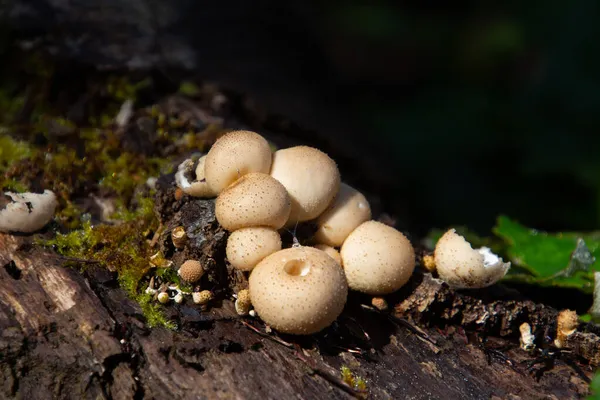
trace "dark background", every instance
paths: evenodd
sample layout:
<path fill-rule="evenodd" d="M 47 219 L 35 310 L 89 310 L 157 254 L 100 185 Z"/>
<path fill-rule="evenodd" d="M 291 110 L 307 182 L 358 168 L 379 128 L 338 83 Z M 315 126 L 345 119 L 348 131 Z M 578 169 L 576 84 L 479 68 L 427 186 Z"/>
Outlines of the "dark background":
<path fill-rule="evenodd" d="M 378 170 L 393 186 L 381 196 L 387 199 L 386 207 L 400 218 L 399 225 L 422 235 L 431 227 L 465 225 L 486 234 L 499 214 L 504 213 L 530 226 L 551 230 L 586 230 L 598 228 L 600 220 L 600 149 L 598 108 L 600 92 L 598 1 L 433 1 L 254 1 L 226 0 L 217 2 L 132 0 L 28 1 L 2 0 L 0 6 L 2 64 L 8 62 L 14 48 L 43 48 L 57 58 L 78 65 L 113 70 L 168 71 L 170 77 L 216 82 L 231 90 L 250 96 L 271 112 L 288 116 L 300 125 L 328 136 L 332 145 L 355 149 Z"/>

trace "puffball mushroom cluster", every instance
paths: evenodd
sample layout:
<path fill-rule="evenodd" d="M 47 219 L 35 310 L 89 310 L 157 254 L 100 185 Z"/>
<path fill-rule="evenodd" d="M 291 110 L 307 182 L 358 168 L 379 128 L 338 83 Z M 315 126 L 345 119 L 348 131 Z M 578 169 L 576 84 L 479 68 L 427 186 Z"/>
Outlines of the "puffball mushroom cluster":
<path fill-rule="evenodd" d="M 415 267 L 415 255 L 411 244 L 405 236 L 394 228 L 371 220 L 371 208 L 365 196 L 347 184 L 342 183 L 337 165 L 329 156 L 318 149 L 306 146 L 297 146 L 272 152 L 267 141 L 257 133 L 246 131 L 234 131 L 222 136 L 196 165 L 189 159 L 181 164 L 176 177 L 177 184 L 187 194 L 199 197 L 217 197 L 215 205 L 216 218 L 222 227 L 230 232 L 226 249 L 227 259 L 233 267 L 250 273 L 248 293 L 240 290 L 236 307 L 241 314 L 248 313 L 250 302 L 256 312 L 266 323 L 281 332 L 295 334 L 312 334 L 330 325 L 343 310 L 349 289 L 375 295 L 391 294 L 407 282 Z M 316 224 L 315 247 L 297 245 L 283 250 L 279 230 L 310 220 Z"/>

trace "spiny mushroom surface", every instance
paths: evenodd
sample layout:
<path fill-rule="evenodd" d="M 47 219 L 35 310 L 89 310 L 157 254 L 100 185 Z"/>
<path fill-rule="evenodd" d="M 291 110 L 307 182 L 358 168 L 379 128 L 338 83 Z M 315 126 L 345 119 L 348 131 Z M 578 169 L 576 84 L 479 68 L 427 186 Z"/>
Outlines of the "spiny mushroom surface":
<path fill-rule="evenodd" d="M 211 188 L 205 180 L 204 168 L 206 159 L 206 156 L 202 156 L 198 161 L 197 165 L 194 173 L 193 168 L 194 164 L 191 159 L 187 159 L 178 166 L 178 170 L 175 176 L 176 183 L 179 188 L 183 190 L 183 192 L 191 196 L 206 198 L 216 197 L 217 193 L 211 189 Z M 190 175 L 195 174 L 195 180 L 190 180 Z"/>
<path fill-rule="evenodd" d="M 4 195 L 0 194 L 0 232 L 16 232 L 31 233 L 41 229 L 53 218 L 57 204 L 56 196 L 51 190 L 46 190 L 42 193 L 32 193 L 28 192 L 22 193 L 5 192 Z"/>
<path fill-rule="evenodd" d="M 191 283 L 194 283 L 201 279 L 205 272 L 200 262 L 196 260 L 186 260 L 180 267 L 178 271 L 179 276 L 184 280 Z"/>
<path fill-rule="evenodd" d="M 217 140 L 208 153 L 205 163 L 204 170 L 206 182 L 215 193 L 220 193 L 240 177 L 252 172 L 260 172 L 268 174 L 271 166 L 272 156 L 271 150 L 267 141 L 260 135 L 254 132 L 248 131 L 234 131 L 226 134 Z"/>
<path fill-rule="evenodd" d="M 483 288 L 492 285 L 501 279 L 508 271 L 510 267 L 510 262 L 504 263 L 502 259 L 491 252 L 489 248 L 483 247 L 479 249 L 473 249 L 470 243 L 465 240 L 461 235 L 457 234 L 454 229 L 449 229 L 437 242 L 434 253 L 435 267 L 440 278 L 446 282 L 451 287 L 455 289 L 476 288 Z"/>
<path fill-rule="evenodd" d="M 305 146 L 299 146 L 276 151 L 273 156 L 273 161 L 270 174 L 286 187 L 292 202 L 292 207 L 288 222 L 289 226 L 299 222 L 311 220 L 319 216 L 329 205 L 339 191 L 340 183 L 340 174 L 336 164 L 328 155 L 317 149 Z"/>
<path fill-rule="evenodd" d="M 280 332 L 303 335 L 315 333 L 329 326 L 341 313 L 346 302 L 348 287 L 343 271 L 339 264 L 324 252 L 314 248 L 301 246 L 282 250 L 275 253 L 262 260 L 253 270 L 249 279 L 249 292 L 255 310 L 263 321 Z"/>
<path fill-rule="evenodd" d="M 240 229 L 233 232 L 229 237 L 227 241 L 226 252 L 227 258 L 231 265 L 240 270 L 247 271 L 251 270 L 264 258 L 282 249 L 282 242 L 279 233 L 273 229 L 264 227 L 250 227 Z"/>
<path fill-rule="evenodd" d="M 409 240 L 399 231 L 382 223 L 375 221 L 367 221 L 356 228 L 348 237 L 343 244 L 340 252 L 349 287 L 354 290 L 373 295 L 382 295 L 392 293 L 404 285 L 409 279 L 415 269 L 415 256 L 413 248 Z"/>
<path fill-rule="evenodd" d="M 352 231 L 362 223 L 371 219 L 371 211 L 369 203 L 363 194 L 345 183 L 341 183 L 339 191 L 332 204 L 316 220 L 318 227 L 314 237 L 317 242 L 335 247 L 341 246 L 344 241 Z"/>
<path fill-rule="evenodd" d="M 278 229 L 282 228 L 288 219 L 291 207 L 290 199 L 283 185 L 269 175 L 261 173 L 249 173 L 236 181 L 219 195 L 216 201 L 215 212 L 217 220 L 226 230 L 233 231 L 246 227 L 263 226 Z"/>

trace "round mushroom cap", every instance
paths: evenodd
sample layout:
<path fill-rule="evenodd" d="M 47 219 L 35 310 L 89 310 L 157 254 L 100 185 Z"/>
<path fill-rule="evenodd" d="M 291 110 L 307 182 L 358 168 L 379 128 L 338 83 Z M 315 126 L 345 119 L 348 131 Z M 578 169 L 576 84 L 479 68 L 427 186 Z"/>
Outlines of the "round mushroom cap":
<path fill-rule="evenodd" d="M 311 247 L 296 247 L 282 250 L 270 255 L 259 263 L 252 272 L 249 279 L 249 289 L 254 309 L 265 323 L 283 333 L 306 335 L 320 331 L 333 323 L 342 311 L 346 302 L 348 287 L 343 271 L 339 264 L 324 252 Z"/>
<path fill-rule="evenodd" d="M 342 260 L 339 252 L 334 248 L 328 245 L 322 244 L 318 244 L 314 246 L 312 246 L 324 252 L 334 259 L 340 266 L 344 266 L 342 264 Z"/>
<path fill-rule="evenodd" d="M 311 220 L 319 216 L 329 205 L 338 192 L 340 185 L 340 174 L 336 164 L 328 155 L 317 149 L 305 146 L 299 146 L 276 151 L 273 155 L 273 161 L 270 174 L 286 187 L 292 202 L 292 207 L 288 222 L 288 226 L 299 222 Z"/>
<path fill-rule="evenodd" d="M 314 237 L 316 241 L 330 246 L 337 247 L 341 246 L 344 241 L 352 231 L 362 223 L 371 219 L 371 210 L 368 202 L 364 195 L 345 183 L 341 183 L 339 191 L 333 202 L 316 220 L 318 227 Z"/>
<path fill-rule="evenodd" d="M 343 244 L 340 252 L 349 287 L 354 290 L 373 295 L 382 295 L 391 293 L 402 287 L 409 279 L 415 269 L 415 257 L 414 250 L 409 240 L 400 232 L 392 227 L 376 221 L 367 221 L 358 226 L 348 237 Z"/>
<path fill-rule="evenodd" d="M 215 211 L 217 220 L 226 230 L 233 231 L 246 227 L 261 226 L 279 229 L 283 227 L 289 216 L 291 205 L 289 196 L 283 185 L 269 175 L 261 173 L 249 173 L 236 181 L 220 194 L 216 200 Z"/>
<path fill-rule="evenodd" d="M 264 258 L 282 249 L 282 242 L 279 233 L 273 229 L 262 227 L 250 227 L 240 229 L 233 232 L 229 237 L 227 242 L 226 253 L 228 261 L 236 268 L 243 271 L 250 271 Z"/>
<path fill-rule="evenodd" d="M 510 267 L 510 262 L 504 263 L 501 258 L 492 253 L 489 248 L 473 249 L 470 243 L 465 240 L 461 235 L 457 234 L 454 229 L 449 229 L 437 242 L 434 253 L 434 258 L 436 269 L 440 278 L 449 284 L 449 286 L 456 289 L 469 288 L 481 288 L 489 286 L 501 279 L 507 272 Z"/>
<path fill-rule="evenodd" d="M 269 145 L 265 138 L 255 132 L 247 131 L 234 131 L 226 134 L 217 140 L 208 153 L 206 158 L 204 175 L 207 183 L 212 190 L 218 194 L 239 178 L 251 172 L 260 172 L 268 174 L 271 166 L 272 157 L 272 153 Z"/>
<path fill-rule="evenodd" d="M 0 193 L 0 232 L 16 232 L 31 233 L 41 229 L 54 217 L 55 210 L 58 204 L 55 194 L 51 190 L 46 190 L 42 193 L 30 193 L 32 192 L 18 193 L 8 192 Z"/>
<path fill-rule="evenodd" d="M 184 280 L 191 283 L 197 282 L 204 274 L 204 270 L 200 262 L 196 260 L 186 260 L 180 267 L 178 271 L 179 276 Z"/>

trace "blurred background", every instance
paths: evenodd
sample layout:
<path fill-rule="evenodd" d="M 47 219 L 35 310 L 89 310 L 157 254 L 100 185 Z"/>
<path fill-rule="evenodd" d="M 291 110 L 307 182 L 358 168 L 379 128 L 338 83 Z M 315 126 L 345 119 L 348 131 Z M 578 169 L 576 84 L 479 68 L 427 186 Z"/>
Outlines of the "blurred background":
<path fill-rule="evenodd" d="M 499 214 L 506 214 L 529 226 L 550 230 L 588 230 L 600 227 L 600 113 L 600 53 L 596 47 L 600 38 L 599 3 L 595 0 L 530 2 L 457 1 L 327 1 L 224 0 L 219 2 L 135 0 L 90 0 L 85 2 L 60 0 L 7 0 L 0 2 L 1 60 L 0 72 L 4 83 L 13 77 L 6 72 L 17 51 L 41 48 L 69 66 L 59 79 L 70 81 L 90 69 L 160 72 L 173 80 L 212 82 L 251 98 L 269 112 L 286 116 L 299 125 L 328 137 L 330 145 L 357 157 L 357 171 L 375 171 L 385 183 L 384 206 L 399 218 L 400 227 L 422 235 L 431 228 L 463 224 L 480 233 L 489 232 Z"/>

